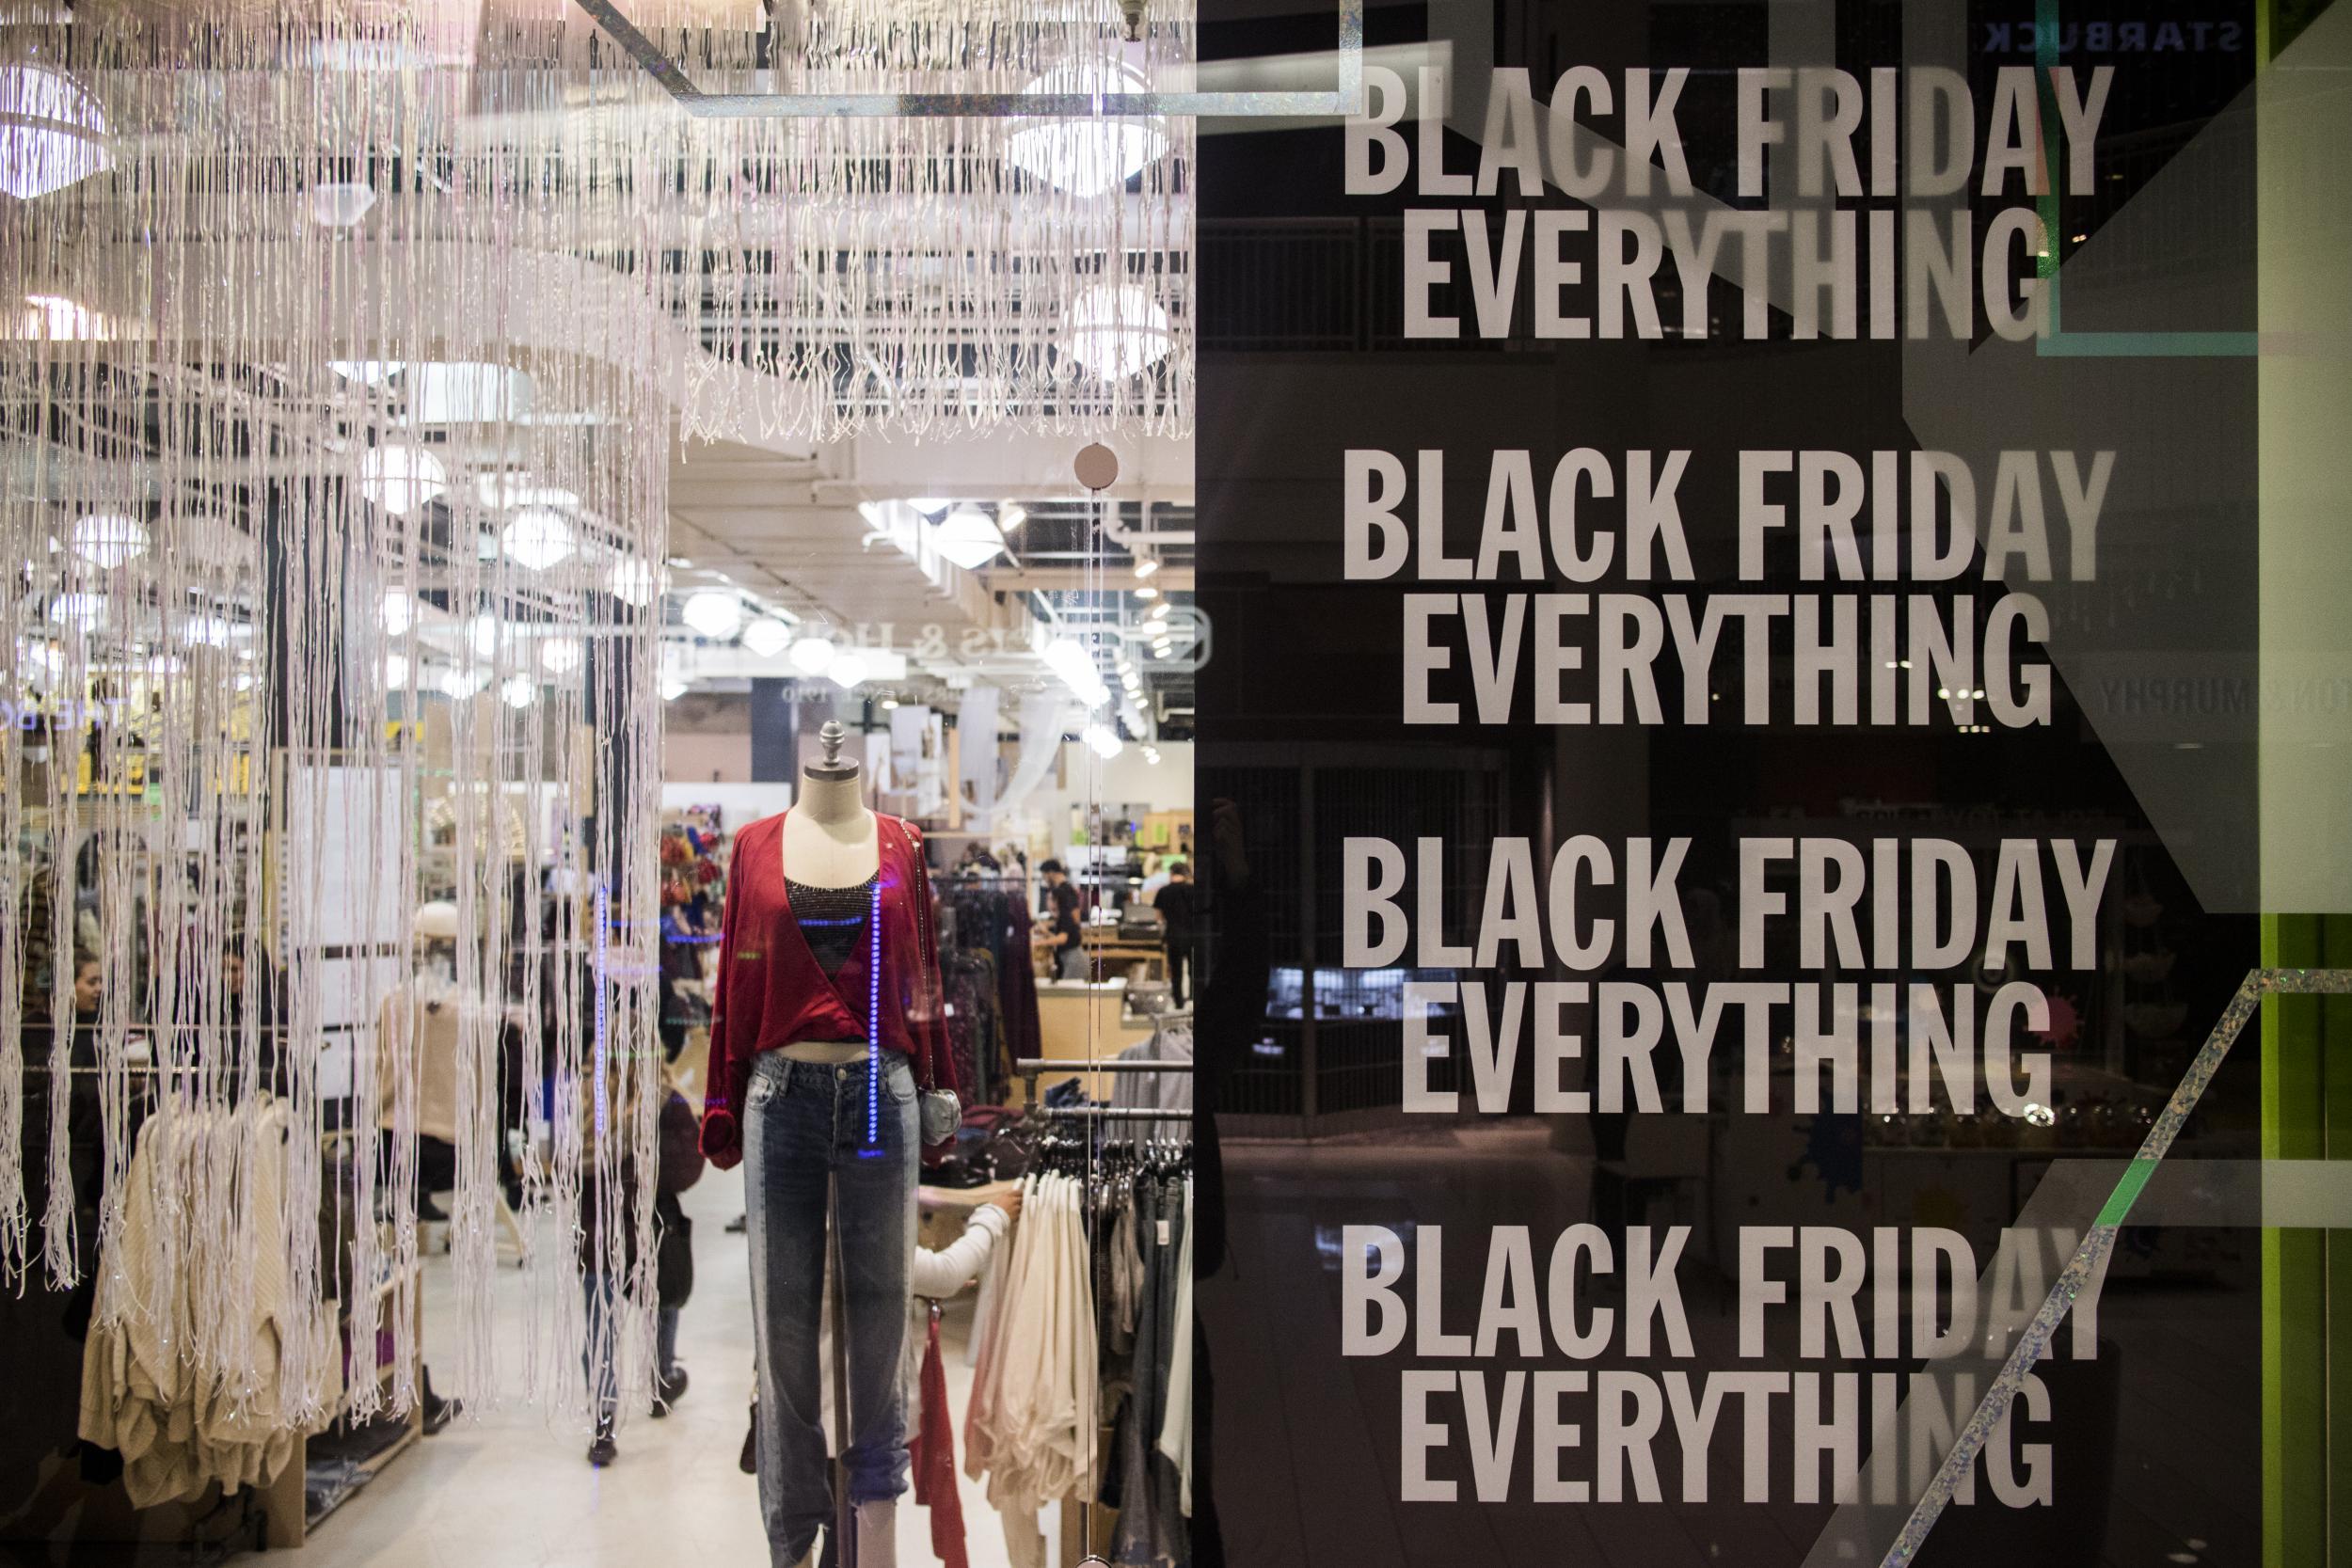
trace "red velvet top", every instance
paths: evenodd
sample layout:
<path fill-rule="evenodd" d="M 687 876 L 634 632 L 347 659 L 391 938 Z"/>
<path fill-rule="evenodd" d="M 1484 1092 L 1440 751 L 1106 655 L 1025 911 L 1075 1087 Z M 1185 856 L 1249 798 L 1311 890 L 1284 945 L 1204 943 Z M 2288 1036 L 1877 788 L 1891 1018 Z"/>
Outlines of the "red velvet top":
<path fill-rule="evenodd" d="M 865 1040 L 869 999 L 868 943 L 861 940 L 845 968 L 830 976 L 820 969 L 789 906 L 781 842 L 785 813 L 748 824 L 736 837 L 724 897 L 719 968 L 713 1001 L 702 1149 L 717 1166 L 731 1169 L 741 1158 L 740 1108 L 757 1054 L 796 1041 Z M 900 819 L 877 814 L 882 936 L 881 1047 L 906 1054 L 919 1088 L 956 1087 L 946 1035 L 930 890 L 918 828 Z"/>

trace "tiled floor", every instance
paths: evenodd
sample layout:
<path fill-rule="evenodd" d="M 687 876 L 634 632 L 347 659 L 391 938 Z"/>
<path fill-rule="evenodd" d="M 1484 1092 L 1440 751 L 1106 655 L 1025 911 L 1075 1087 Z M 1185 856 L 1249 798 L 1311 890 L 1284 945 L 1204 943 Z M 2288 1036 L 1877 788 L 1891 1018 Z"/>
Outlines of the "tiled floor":
<path fill-rule="evenodd" d="M 685 1198 L 695 1224 L 697 1287 L 681 1321 L 680 1358 L 692 1374 L 691 1390 L 669 1418 L 632 1420 L 620 1436 L 620 1460 L 601 1472 L 586 1465 L 583 1442 L 520 1402 L 456 1421 L 393 1462 L 381 1477 L 322 1524 L 298 1560 L 314 1568 L 513 1568 L 685 1563 L 743 1568 L 767 1562 L 753 1480 L 737 1468 L 752 1378 L 751 1323 L 744 1238 L 723 1228 L 741 1209 L 740 1174 L 712 1171 Z M 972 1568 L 1005 1568 L 1002 1532 L 980 1487 L 965 1480 L 962 1495 Z M 455 1323 L 446 1259 L 428 1264 L 427 1361 L 445 1360 Z M 960 1351 L 972 1312 L 968 1294 L 946 1318 L 951 1401 L 960 1423 L 971 1375 Z M 929 1515 L 909 1498 L 901 1505 L 900 1563 L 914 1568 L 938 1562 L 929 1548 Z M 502 1346 L 517 1343 L 524 1307 L 520 1271 L 505 1270 L 499 1282 L 497 1330 Z"/>

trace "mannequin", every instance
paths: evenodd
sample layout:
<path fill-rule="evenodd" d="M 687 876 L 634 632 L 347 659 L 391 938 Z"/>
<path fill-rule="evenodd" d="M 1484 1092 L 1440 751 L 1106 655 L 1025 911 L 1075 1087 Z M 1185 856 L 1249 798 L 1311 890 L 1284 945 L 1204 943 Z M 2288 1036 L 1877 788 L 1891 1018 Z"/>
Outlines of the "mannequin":
<path fill-rule="evenodd" d="M 863 804 L 859 767 L 839 755 L 845 731 L 831 721 L 822 730 L 823 757 L 803 768 L 798 803 L 784 815 L 750 824 L 738 835 L 726 895 L 703 1138 L 705 1150 L 722 1167 L 744 1161 L 757 1367 L 759 1497 L 774 1568 L 796 1568 L 811 1560 L 818 1530 L 833 1517 L 818 1358 L 829 1215 L 839 1247 L 850 1437 L 841 1460 L 854 1516 L 855 1568 L 895 1568 L 896 1499 L 906 1490 L 905 1412 L 898 1370 L 910 1302 L 921 1090 L 953 1086 L 938 998 L 938 964 L 919 831 Z"/>

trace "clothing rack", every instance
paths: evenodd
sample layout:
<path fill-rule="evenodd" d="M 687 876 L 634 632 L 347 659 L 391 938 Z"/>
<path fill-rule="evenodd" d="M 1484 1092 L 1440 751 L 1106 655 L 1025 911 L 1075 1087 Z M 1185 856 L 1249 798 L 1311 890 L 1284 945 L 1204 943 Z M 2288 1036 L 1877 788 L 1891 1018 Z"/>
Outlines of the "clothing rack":
<path fill-rule="evenodd" d="M 1031 1108 L 1029 1113 L 1042 1119 L 1086 1119 L 1136 1122 L 1152 1121 L 1191 1123 L 1193 1113 L 1188 1110 L 1162 1110 L 1147 1108 L 1084 1105 L 1064 1107 L 1039 1105 Z"/>
<path fill-rule="evenodd" d="M 1016 1077 L 1031 1078 L 1049 1071 L 1083 1071 L 1168 1073 L 1191 1073 L 1193 1062 L 1157 1059 L 1020 1058 L 1015 1065 Z"/>

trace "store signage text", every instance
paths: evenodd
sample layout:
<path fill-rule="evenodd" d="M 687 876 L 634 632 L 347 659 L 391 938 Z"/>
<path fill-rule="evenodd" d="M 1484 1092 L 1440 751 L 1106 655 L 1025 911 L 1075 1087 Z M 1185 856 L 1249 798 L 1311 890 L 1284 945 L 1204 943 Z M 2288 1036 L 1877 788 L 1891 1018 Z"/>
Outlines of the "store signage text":
<path fill-rule="evenodd" d="M 1710 277 L 1736 263 L 1744 301 L 1738 336 L 1771 337 L 1774 297 L 1785 298 L 1793 338 L 1974 340 L 1980 325 L 2004 340 L 2031 340 L 2048 329 L 2044 262 L 2054 244 L 2039 204 L 2056 182 L 2071 197 L 2093 191 L 2093 148 L 2115 68 L 2000 66 L 1981 120 L 1965 77 L 1947 68 L 1883 69 L 1861 74 L 1826 68 L 1744 68 L 1735 73 L 1737 196 L 1763 198 L 1772 149 L 1786 149 L 1797 189 L 1772 192 L 1769 209 L 1698 202 L 1677 111 L 1692 72 L 1629 67 L 1615 82 L 1594 66 L 1574 66 L 1552 84 L 1543 129 L 1527 71 L 1494 70 L 1476 169 L 1446 166 L 1442 134 L 1448 86 L 1442 67 L 1420 68 L 1417 135 L 1403 132 L 1406 85 L 1392 70 L 1364 69 L 1368 113 L 1346 124 L 1346 191 L 1353 196 L 1388 196 L 1413 180 L 1415 197 L 1463 201 L 1514 195 L 1498 232 L 1485 206 L 1417 204 L 1405 211 L 1402 300 L 1407 340 L 1502 339 L 1524 330 L 1542 340 L 1708 338 Z M 1680 289 L 1677 320 L 1663 317 L 1658 285 L 1669 267 Z M 1439 293 L 1461 280 L 1470 296 L 1468 316 L 1439 309 Z M 1624 148 L 1582 144 L 1579 114 Z M 2023 198 L 1982 215 L 1976 200 Z M 1833 198 L 1867 200 L 1867 208 L 1838 207 Z M 1582 204 L 1557 205 L 1551 188 Z"/>
<path fill-rule="evenodd" d="M 1403 594 L 1403 718 L 1414 724 L 1502 723 L 1525 711 L 1539 724 L 1772 723 L 1895 726 L 1978 722 L 1979 704 L 1995 725 L 2049 723 L 2052 673 L 2033 651 L 2049 634 L 2047 608 L 2031 593 L 2002 593 L 1979 614 L 1975 595 L 1894 592 L 1899 582 L 2095 580 L 2099 522 L 2113 469 L 2113 452 L 2003 452 L 1989 475 L 1945 452 L 1740 451 L 1735 495 L 1708 498 L 1736 515 L 1738 578 L 1761 583 L 1769 545 L 1793 543 L 1800 580 L 1879 585 L 1849 593 L 1652 593 L 1640 584 L 1697 580 L 1679 496 L 1691 452 L 1572 451 L 1549 466 L 1539 492 L 1537 462 L 1526 450 L 1486 453 L 1486 499 L 1474 554 L 1449 551 L 1443 501 L 1446 452 L 1355 450 L 1344 455 L 1344 577 L 1464 587 Z M 1772 678 L 1775 634 L 1793 641 L 1796 681 L 1776 707 Z M 1594 583 L 1613 575 L 1629 586 L 1620 592 L 1491 591 L 1491 583 Z M 1735 658 L 1742 675 L 1727 692 L 1714 679 L 1719 648 Z M 1572 699 L 1563 687 L 1571 677 L 1593 689 Z"/>

